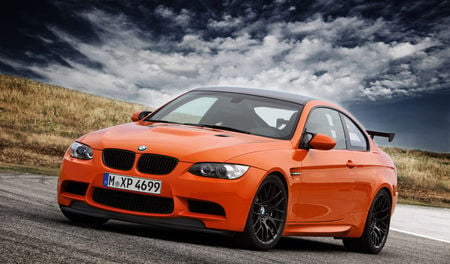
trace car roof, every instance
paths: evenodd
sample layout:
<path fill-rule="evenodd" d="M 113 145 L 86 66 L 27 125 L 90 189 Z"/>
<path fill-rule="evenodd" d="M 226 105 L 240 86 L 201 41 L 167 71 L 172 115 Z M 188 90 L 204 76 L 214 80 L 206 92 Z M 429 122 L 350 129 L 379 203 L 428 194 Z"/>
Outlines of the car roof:
<path fill-rule="evenodd" d="M 208 91 L 227 92 L 243 94 L 253 95 L 271 98 L 302 104 L 303 105 L 310 101 L 316 99 L 309 97 L 293 93 L 271 90 L 251 88 L 235 87 L 202 87 L 191 90 L 194 91 Z"/>

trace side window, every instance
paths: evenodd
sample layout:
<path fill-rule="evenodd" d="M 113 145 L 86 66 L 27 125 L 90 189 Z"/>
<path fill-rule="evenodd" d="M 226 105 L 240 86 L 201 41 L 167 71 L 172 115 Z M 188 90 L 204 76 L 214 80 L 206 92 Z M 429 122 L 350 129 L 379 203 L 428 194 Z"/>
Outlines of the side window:
<path fill-rule="evenodd" d="M 342 115 L 347 132 L 348 136 L 348 142 L 349 144 L 348 149 L 353 150 L 368 150 L 368 145 L 366 137 L 364 135 L 355 123 L 346 116 Z"/>
<path fill-rule="evenodd" d="M 306 125 L 306 131 L 312 133 L 318 133 L 326 135 L 332 137 L 336 141 L 336 145 L 334 149 L 346 149 L 346 145 L 345 136 L 340 117 L 338 112 L 334 110 L 327 108 L 317 108 L 313 109 L 308 118 Z"/>

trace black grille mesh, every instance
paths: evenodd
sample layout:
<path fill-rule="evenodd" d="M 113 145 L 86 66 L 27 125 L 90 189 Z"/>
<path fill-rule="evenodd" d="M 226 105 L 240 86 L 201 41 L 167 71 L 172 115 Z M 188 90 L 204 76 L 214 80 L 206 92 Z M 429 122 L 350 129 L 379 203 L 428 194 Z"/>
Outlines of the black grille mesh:
<path fill-rule="evenodd" d="M 134 163 L 135 157 L 135 153 L 131 151 L 116 149 L 104 149 L 103 152 L 103 162 L 106 166 L 114 169 L 123 170 L 130 170 L 132 167 Z"/>
<path fill-rule="evenodd" d="M 173 199 L 169 198 L 162 197 L 158 197 L 146 195 L 113 190 L 100 188 L 95 188 L 93 196 L 93 200 L 97 203 L 116 208 L 133 211 L 151 213 L 168 214 L 173 212 L 174 206 Z"/>
<path fill-rule="evenodd" d="M 170 173 L 176 166 L 179 161 L 175 158 L 161 155 L 153 154 L 143 154 L 140 158 L 137 167 L 140 172 L 148 174 L 162 175 Z"/>

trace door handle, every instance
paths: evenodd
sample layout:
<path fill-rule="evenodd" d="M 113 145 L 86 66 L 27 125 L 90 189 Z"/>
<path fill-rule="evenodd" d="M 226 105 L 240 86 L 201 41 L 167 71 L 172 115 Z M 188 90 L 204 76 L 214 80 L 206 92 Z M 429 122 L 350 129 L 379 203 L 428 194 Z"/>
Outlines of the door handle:
<path fill-rule="evenodd" d="M 352 160 L 348 160 L 346 164 L 347 167 L 352 168 L 356 167 L 356 162 L 355 164 Z"/>

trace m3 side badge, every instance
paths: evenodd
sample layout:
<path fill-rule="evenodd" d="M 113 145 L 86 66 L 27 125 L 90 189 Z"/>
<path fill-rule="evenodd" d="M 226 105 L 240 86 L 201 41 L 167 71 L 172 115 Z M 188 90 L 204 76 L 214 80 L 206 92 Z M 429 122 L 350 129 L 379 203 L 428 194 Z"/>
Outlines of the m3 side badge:
<path fill-rule="evenodd" d="M 144 151 L 148 148 L 146 147 L 148 146 L 142 145 L 138 147 L 137 150 L 140 151 Z"/>

